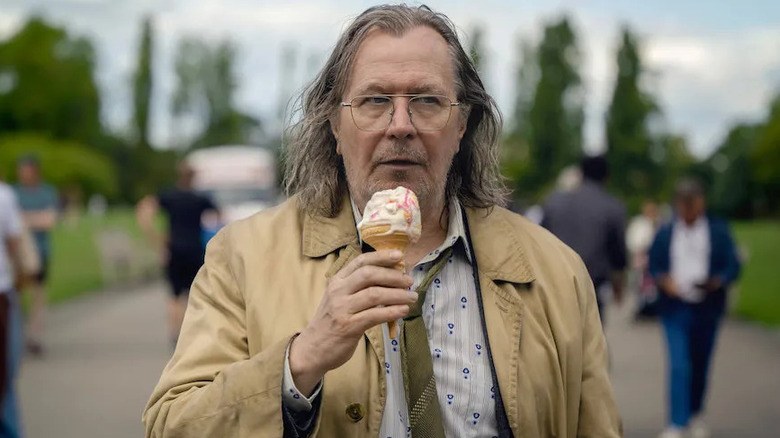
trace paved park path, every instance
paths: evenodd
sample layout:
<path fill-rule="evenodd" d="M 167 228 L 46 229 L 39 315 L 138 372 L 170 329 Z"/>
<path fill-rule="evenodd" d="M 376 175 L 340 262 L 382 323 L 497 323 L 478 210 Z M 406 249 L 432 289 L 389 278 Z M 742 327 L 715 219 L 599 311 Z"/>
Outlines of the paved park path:
<path fill-rule="evenodd" d="M 165 292 L 163 285 L 156 284 L 129 290 L 106 292 L 64 304 L 51 312 L 48 329 L 48 356 L 43 360 L 26 359 L 19 384 L 27 438 L 142 438 L 141 411 L 170 354 L 165 328 L 164 302 Z M 724 326 L 714 364 L 709 413 L 709 421 L 714 430 L 713 438 L 780 438 L 780 332 L 764 330 L 744 323 L 729 321 Z M 627 308 L 611 310 L 608 332 L 612 353 L 612 375 L 616 394 L 622 413 L 628 438 L 652 438 L 665 423 L 664 386 L 665 362 L 661 332 L 655 323 L 634 324 L 629 321 Z"/>

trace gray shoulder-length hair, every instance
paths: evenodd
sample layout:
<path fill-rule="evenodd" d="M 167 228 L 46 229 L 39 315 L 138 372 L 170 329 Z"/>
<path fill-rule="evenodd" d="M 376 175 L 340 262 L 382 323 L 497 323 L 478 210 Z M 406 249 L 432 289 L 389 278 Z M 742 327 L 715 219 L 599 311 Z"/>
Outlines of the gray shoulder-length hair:
<path fill-rule="evenodd" d="M 450 169 L 446 186 L 446 195 L 448 199 L 454 195 L 466 207 L 487 208 L 505 203 L 507 193 L 499 169 L 499 142 L 502 126 L 501 115 L 493 98 L 487 93 L 474 65 L 459 42 L 455 26 L 444 14 L 434 12 L 426 6 L 410 7 L 402 4 L 371 7 L 357 17 L 341 36 L 321 72 L 296 100 L 296 112 L 302 115 L 301 120 L 289 129 L 284 157 L 285 185 L 288 195 L 298 194 L 300 207 L 309 213 L 333 217 L 340 211 L 342 196 L 348 191 L 343 161 L 336 151 L 336 141 L 331 131 L 330 120 L 338 110 L 357 51 L 369 32 L 376 28 L 394 35 L 401 35 L 414 27 L 427 26 L 441 34 L 449 47 L 454 62 L 457 98 L 461 102 L 464 113 L 468 113 L 467 127 Z"/>

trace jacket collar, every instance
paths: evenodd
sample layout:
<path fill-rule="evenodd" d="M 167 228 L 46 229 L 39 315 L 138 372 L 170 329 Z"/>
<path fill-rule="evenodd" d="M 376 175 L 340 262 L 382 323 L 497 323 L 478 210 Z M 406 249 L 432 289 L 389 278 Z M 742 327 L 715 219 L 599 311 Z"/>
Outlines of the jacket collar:
<path fill-rule="evenodd" d="M 535 280 L 535 276 L 526 253 L 527 246 L 522 243 L 526 239 L 512 219 L 513 214 L 502 208 L 496 207 L 490 210 L 466 208 L 467 225 L 480 272 L 494 280 L 516 283 L 529 283 Z M 316 258 L 325 256 L 347 246 L 359 248 L 359 241 L 349 197 L 344 195 L 339 213 L 333 218 L 304 214 L 303 225 L 303 254 L 308 257 Z"/>
<path fill-rule="evenodd" d="M 337 216 L 330 218 L 319 215 L 314 215 L 303 213 L 302 248 L 304 256 L 315 258 L 322 257 L 346 246 L 360 247 L 356 228 L 348 196 L 342 196 L 341 206 Z M 300 197 L 295 201 L 300 203 Z"/>
<path fill-rule="evenodd" d="M 523 235 L 518 220 L 512 217 L 514 214 L 501 207 L 495 207 L 491 209 L 480 209 L 466 208 L 467 224 L 480 273 L 485 275 L 497 281 L 504 281 L 514 283 L 529 283 L 535 281 L 535 276 L 526 252 L 528 238 Z"/>

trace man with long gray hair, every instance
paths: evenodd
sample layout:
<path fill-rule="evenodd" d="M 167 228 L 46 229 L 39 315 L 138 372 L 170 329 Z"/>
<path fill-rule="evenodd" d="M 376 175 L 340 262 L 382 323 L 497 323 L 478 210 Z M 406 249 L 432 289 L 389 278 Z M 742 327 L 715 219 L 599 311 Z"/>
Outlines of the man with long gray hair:
<path fill-rule="evenodd" d="M 209 243 L 205 264 L 195 280 L 177 350 L 163 373 L 144 414 L 147 437 L 195 436 L 442 437 L 620 437 L 620 424 L 606 370 L 606 353 L 592 284 L 579 257 L 549 233 L 503 208 L 505 194 L 498 168 L 498 143 L 501 131 L 501 118 L 447 17 L 424 7 L 393 6 L 372 7 L 356 18 L 339 39 L 324 68 L 302 96 L 302 120 L 292 128 L 286 156 L 287 188 L 292 197 L 279 207 L 226 227 Z M 404 185 L 419 196 L 423 235 L 403 253 L 391 250 L 369 251 L 355 227 L 373 193 Z M 391 336 L 389 322 L 400 322 L 403 343 Z M 408 269 L 404 273 L 393 268 L 402 261 Z"/>

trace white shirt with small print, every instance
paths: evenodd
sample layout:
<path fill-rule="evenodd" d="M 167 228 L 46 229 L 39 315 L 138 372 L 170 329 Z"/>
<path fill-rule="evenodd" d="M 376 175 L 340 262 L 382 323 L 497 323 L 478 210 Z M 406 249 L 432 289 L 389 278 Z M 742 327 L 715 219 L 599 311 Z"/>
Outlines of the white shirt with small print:
<path fill-rule="evenodd" d="M 678 287 L 679 296 L 684 302 L 697 303 L 704 300 L 704 292 L 695 285 L 706 282 L 709 272 L 710 247 L 709 224 L 706 217 L 702 216 L 689 226 L 682 220 L 677 220 L 672 230 L 670 270 L 672 279 Z"/>
<path fill-rule="evenodd" d="M 0 293 L 7 293 L 14 287 L 14 271 L 6 243 L 7 238 L 15 238 L 21 236 L 23 230 L 22 225 L 21 212 L 14 191 L 7 184 L 0 182 Z"/>
<path fill-rule="evenodd" d="M 467 242 L 461 207 L 457 201 L 450 201 L 448 234 L 441 246 L 421 260 L 409 273 L 414 282 L 412 290 L 418 286 L 441 252 L 452 246 L 453 251 L 447 263 L 427 291 L 422 314 L 427 331 L 445 434 L 448 437 L 497 437 L 494 388 L 478 304 L 477 294 L 471 261 L 472 254 Z M 380 429 L 379 438 L 411 438 L 401 365 L 400 345 L 398 339 L 390 339 L 387 323 L 382 328 L 385 350 L 384 362 L 387 391 L 386 403 Z M 295 388 L 286 357 L 283 384 L 283 397 L 285 405 L 298 412 L 311 410 L 313 401 L 320 393 L 320 385 L 308 399 Z M 353 203 L 353 211 L 356 223 L 360 221 L 360 215 Z"/>

